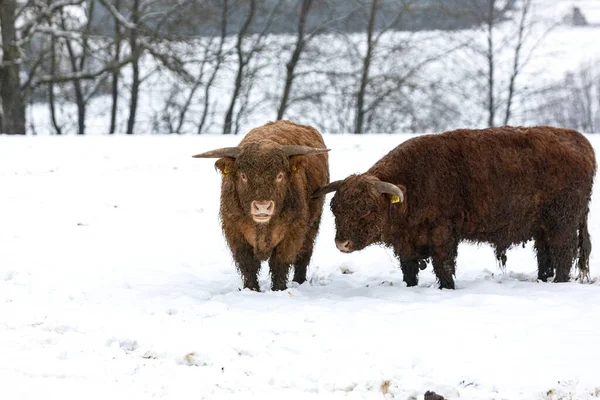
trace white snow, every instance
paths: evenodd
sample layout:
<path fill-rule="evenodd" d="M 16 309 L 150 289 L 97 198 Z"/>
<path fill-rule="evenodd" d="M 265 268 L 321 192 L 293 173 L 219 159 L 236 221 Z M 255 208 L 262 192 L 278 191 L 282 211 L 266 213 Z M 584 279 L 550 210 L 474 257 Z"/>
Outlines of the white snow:
<path fill-rule="evenodd" d="M 591 263 L 593 284 L 536 282 L 536 260 L 530 245 L 509 251 L 506 276 L 499 272 L 490 246 L 460 245 L 455 291 L 437 289 L 431 268 L 421 272 L 419 287 L 406 288 L 391 250 L 375 247 L 346 256 L 335 249 L 333 219 L 327 206 L 309 273 L 310 281 L 282 292 L 270 292 L 267 267 L 261 276 L 262 293 L 239 290 L 241 283 L 220 230 L 218 215 L 220 177 L 210 160 L 191 159 L 190 155 L 213 148 L 237 144 L 239 137 L 193 136 L 93 137 L 0 137 L 0 398 L 5 399 L 309 399 L 421 399 L 427 389 L 452 399 L 591 399 L 600 398 L 600 284 L 600 201 L 596 187 L 589 221 L 593 244 Z M 363 170 L 410 135 L 325 135 L 329 146 L 332 180 Z M 600 154 L 600 137 L 588 136 Z"/>

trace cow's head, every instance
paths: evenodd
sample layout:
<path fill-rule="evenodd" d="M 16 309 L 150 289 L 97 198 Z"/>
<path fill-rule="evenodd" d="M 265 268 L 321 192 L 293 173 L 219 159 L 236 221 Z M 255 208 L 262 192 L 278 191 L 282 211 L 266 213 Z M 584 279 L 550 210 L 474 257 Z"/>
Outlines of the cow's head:
<path fill-rule="evenodd" d="M 235 194 L 239 200 L 241 207 L 251 216 L 255 223 L 266 224 L 283 208 L 290 185 L 290 181 L 306 164 L 305 156 L 315 154 L 326 153 L 329 149 L 301 146 L 281 146 L 271 142 L 251 142 L 238 147 L 222 148 L 192 156 L 196 158 L 219 158 L 215 164 L 222 174 L 233 186 Z"/>
<path fill-rule="evenodd" d="M 382 181 L 371 175 L 365 174 L 361 175 L 352 175 L 342 181 L 335 181 L 315 192 L 311 197 L 316 198 L 331 192 L 336 192 L 331 201 L 331 209 L 335 217 L 336 231 L 336 245 L 340 251 L 348 253 L 362 249 L 369 245 L 380 241 L 382 231 L 387 220 L 386 216 L 390 206 L 401 206 L 404 201 L 406 188 L 401 185 L 396 185 Z"/>

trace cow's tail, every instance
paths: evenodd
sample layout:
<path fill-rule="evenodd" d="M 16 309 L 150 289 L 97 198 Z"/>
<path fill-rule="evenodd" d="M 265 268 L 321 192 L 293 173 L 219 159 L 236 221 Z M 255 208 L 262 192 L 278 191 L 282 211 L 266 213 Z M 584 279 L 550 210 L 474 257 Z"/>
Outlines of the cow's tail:
<path fill-rule="evenodd" d="M 578 269 L 579 271 L 577 279 L 581 282 L 585 280 L 590 281 L 589 260 L 592 245 L 591 244 L 587 221 L 588 218 L 589 208 L 585 213 L 581 222 L 579 226 L 578 243 Z"/>

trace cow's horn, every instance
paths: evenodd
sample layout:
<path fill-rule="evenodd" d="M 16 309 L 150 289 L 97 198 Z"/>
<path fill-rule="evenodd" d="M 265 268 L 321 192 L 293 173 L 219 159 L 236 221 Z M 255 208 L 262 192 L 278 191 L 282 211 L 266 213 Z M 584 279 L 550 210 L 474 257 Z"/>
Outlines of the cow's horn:
<path fill-rule="evenodd" d="M 392 194 L 390 195 L 398 196 L 400 200 L 400 202 L 404 202 L 404 195 L 401 189 L 397 186 L 387 182 L 379 181 L 376 184 L 376 189 L 377 189 L 379 193 Z"/>
<path fill-rule="evenodd" d="M 220 158 L 227 157 L 236 158 L 239 154 L 241 150 L 237 147 L 227 147 L 213 150 L 203 153 L 192 156 L 194 158 Z"/>
<path fill-rule="evenodd" d="M 330 149 L 320 148 L 315 148 L 306 146 L 290 145 L 282 146 L 282 150 L 289 156 L 305 155 L 314 154 L 324 153 L 330 151 Z"/>
<path fill-rule="evenodd" d="M 335 192 L 339 187 L 342 182 L 343 181 L 340 180 L 332 182 L 331 183 L 327 185 L 322 187 L 313 193 L 311 196 L 312 199 L 318 198 L 328 193 Z"/>

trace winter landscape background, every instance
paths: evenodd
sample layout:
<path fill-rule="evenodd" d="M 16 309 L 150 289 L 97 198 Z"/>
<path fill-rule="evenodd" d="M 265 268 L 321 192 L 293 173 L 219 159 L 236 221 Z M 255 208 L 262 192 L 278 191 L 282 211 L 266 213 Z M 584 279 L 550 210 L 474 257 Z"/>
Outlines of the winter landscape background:
<path fill-rule="evenodd" d="M 419 287 L 407 288 L 391 250 L 375 246 L 346 256 L 336 249 L 329 194 L 306 284 L 272 293 L 266 267 L 261 273 L 261 294 L 244 290 L 221 232 L 218 217 L 220 177 L 211 160 L 191 159 L 191 155 L 217 147 L 234 146 L 249 129 L 281 116 L 319 128 L 329 148 L 332 180 L 363 171 L 398 144 L 415 135 L 460 127 L 545 124 L 572 127 L 585 132 L 598 154 L 600 146 L 600 28 L 600 0 L 483 0 L 447 1 L 321 0 L 208 1 L 97 0 L 10 1 L 0 2 L 3 59 L 0 68 L 1 127 L 0 152 L 0 398 L 4 399 L 270 399 L 421 399 L 428 389 L 451 399 L 492 399 L 587 400 L 600 398 L 600 319 L 600 188 L 595 187 L 588 223 L 592 240 L 591 283 L 537 283 L 536 261 L 531 244 L 509 250 L 506 274 L 499 269 L 490 246 L 461 244 L 457 262 L 456 291 L 438 290 L 431 266 L 420 273 Z M 299 43 L 301 51 L 291 75 L 287 68 Z M 302 11 L 307 9 L 304 33 L 298 36 Z"/>

